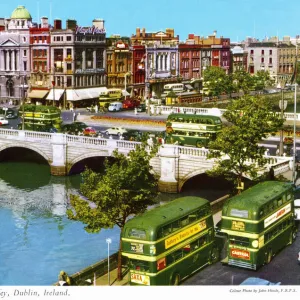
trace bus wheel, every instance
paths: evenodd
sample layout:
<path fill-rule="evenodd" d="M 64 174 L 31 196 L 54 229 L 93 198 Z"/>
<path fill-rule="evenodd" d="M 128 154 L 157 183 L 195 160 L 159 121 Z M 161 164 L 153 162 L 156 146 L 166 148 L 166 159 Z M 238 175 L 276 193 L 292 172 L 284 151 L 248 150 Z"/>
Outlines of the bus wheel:
<path fill-rule="evenodd" d="M 196 143 L 196 147 L 201 148 L 203 145 L 204 144 L 200 141 L 197 141 Z"/>
<path fill-rule="evenodd" d="M 290 233 L 288 245 L 293 243 L 296 238 L 296 232 L 294 231 Z"/>
<path fill-rule="evenodd" d="M 179 285 L 180 279 L 179 274 L 174 274 L 173 279 L 173 284 L 174 286 L 178 286 Z"/>
<path fill-rule="evenodd" d="M 266 263 L 269 264 L 271 262 L 272 258 L 272 251 L 273 250 L 269 249 L 266 255 Z"/>
<path fill-rule="evenodd" d="M 218 248 L 213 248 L 212 253 L 211 251 L 210 259 L 211 263 L 215 263 L 219 261 L 220 255 Z"/>

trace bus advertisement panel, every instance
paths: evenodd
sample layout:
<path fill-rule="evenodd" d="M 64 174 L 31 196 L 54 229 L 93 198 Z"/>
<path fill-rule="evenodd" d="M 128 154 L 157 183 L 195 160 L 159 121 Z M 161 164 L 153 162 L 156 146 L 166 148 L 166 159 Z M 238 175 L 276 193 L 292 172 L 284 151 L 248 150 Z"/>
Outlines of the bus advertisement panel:
<path fill-rule="evenodd" d="M 295 224 L 294 207 L 294 189 L 291 183 L 275 181 L 265 181 L 256 185 L 237 195 L 227 200 L 223 207 L 221 223 L 221 232 L 225 233 L 228 239 L 227 248 L 227 256 L 222 262 L 230 265 L 257 270 L 261 266 L 270 262 L 273 256 L 280 250 L 287 245 L 291 244 L 295 240 L 297 229 Z"/>
<path fill-rule="evenodd" d="M 223 245 L 222 240 L 215 236 L 213 220 L 209 201 L 198 197 L 184 197 L 173 200 L 169 203 L 153 209 L 128 221 L 125 226 L 122 232 L 122 255 L 128 258 L 129 270 L 129 280 L 131 285 L 178 285 L 181 280 L 205 266 L 219 260 L 220 252 Z"/>

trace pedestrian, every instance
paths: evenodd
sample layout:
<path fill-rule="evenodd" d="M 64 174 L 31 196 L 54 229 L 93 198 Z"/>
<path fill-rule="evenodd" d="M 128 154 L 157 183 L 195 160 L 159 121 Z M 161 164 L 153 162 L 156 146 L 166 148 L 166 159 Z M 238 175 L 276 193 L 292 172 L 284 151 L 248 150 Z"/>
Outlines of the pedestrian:
<path fill-rule="evenodd" d="M 137 108 L 135 106 L 134 112 L 136 116 L 137 114 Z"/>
<path fill-rule="evenodd" d="M 279 148 L 277 148 L 276 152 L 276 156 L 279 156 L 280 152 Z"/>
<path fill-rule="evenodd" d="M 64 286 L 70 286 L 71 284 L 71 279 L 66 272 L 62 270 L 63 271 L 60 271 L 58 279 L 59 283 L 59 285 Z"/>
<path fill-rule="evenodd" d="M 98 107 L 96 103 L 95 108 L 95 112 L 97 115 L 98 111 Z"/>
<path fill-rule="evenodd" d="M 275 178 L 274 169 L 272 165 L 269 171 L 269 178 L 270 180 L 274 180 Z"/>
<path fill-rule="evenodd" d="M 76 114 L 77 113 L 73 112 L 73 122 L 75 122 L 76 118 Z"/>
<path fill-rule="evenodd" d="M 70 106 L 70 111 L 73 111 L 73 105 Z"/>

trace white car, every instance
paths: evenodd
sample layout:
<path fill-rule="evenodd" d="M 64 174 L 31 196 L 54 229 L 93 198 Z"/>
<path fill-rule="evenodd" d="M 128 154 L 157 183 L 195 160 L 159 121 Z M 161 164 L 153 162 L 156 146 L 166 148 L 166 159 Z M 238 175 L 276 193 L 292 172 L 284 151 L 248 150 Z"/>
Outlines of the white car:
<path fill-rule="evenodd" d="M 0 126 L 3 125 L 8 125 L 9 124 L 8 120 L 4 119 L 6 118 L 2 116 L 0 116 Z"/>
<path fill-rule="evenodd" d="M 108 129 L 104 132 L 108 135 L 119 135 L 119 136 L 128 131 L 124 128 L 120 127 L 113 127 Z"/>

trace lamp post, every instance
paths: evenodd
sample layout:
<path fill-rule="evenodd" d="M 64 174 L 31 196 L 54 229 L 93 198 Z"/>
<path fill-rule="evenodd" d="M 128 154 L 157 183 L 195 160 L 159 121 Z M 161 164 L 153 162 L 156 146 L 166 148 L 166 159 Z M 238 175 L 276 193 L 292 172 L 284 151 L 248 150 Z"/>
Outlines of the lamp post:
<path fill-rule="evenodd" d="M 25 107 L 24 99 L 25 101 L 24 92 L 24 86 L 25 76 L 21 77 L 23 78 L 22 89 L 22 128 L 23 132 L 25 128 L 24 117 L 24 105 Z"/>
<path fill-rule="evenodd" d="M 125 78 L 125 101 L 127 97 L 127 89 L 126 91 L 127 87 L 127 76 L 131 76 L 131 72 L 127 72 L 127 74 L 126 72 L 124 76 Z"/>
<path fill-rule="evenodd" d="M 110 272 L 109 257 L 110 257 L 109 252 L 109 245 L 110 245 L 112 241 L 109 237 L 108 239 L 107 237 L 106 242 L 108 246 L 108 284 L 110 287 Z"/>
<path fill-rule="evenodd" d="M 292 180 L 295 185 L 296 177 L 297 177 L 295 173 L 296 173 L 295 161 L 296 157 L 296 119 L 297 101 L 297 87 L 298 85 L 296 81 L 297 77 L 296 79 L 297 71 L 295 77 L 295 81 L 294 100 L 294 129 L 293 146 L 293 167 Z M 297 70 L 297 51 L 298 45 L 296 40 L 296 56 L 295 69 Z"/>
<path fill-rule="evenodd" d="M 285 110 L 287 105 L 287 101 L 284 101 L 284 88 L 286 81 L 285 79 L 282 79 L 280 83 L 281 93 L 281 100 L 279 100 L 279 106 L 281 110 L 281 118 L 285 117 L 284 116 L 284 110 Z M 279 152 L 279 155 L 282 156 L 283 154 L 283 129 L 281 129 L 280 134 Z"/>
<path fill-rule="evenodd" d="M 53 72 L 53 78 L 52 82 L 53 90 L 53 105 L 54 107 L 55 95 L 55 65 L 54 63 Z"/>

